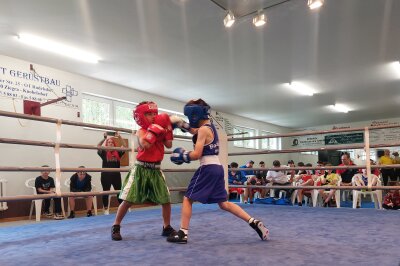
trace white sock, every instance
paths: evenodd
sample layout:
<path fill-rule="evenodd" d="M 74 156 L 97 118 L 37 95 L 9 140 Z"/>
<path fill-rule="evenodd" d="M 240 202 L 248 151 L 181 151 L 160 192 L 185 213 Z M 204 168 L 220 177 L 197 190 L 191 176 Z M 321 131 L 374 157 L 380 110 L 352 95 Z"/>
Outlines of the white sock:
<path fill-rule="evenodd" d="M 255 219 L 252 217 L 248 220 L 249 225 L 250 224 L 253 223 Z"/>
<path fill-rule="evenodd" d="M 181 228 L 179 229 L 185 233 L 185 235 L 188 235 L 188 229 Z"/>

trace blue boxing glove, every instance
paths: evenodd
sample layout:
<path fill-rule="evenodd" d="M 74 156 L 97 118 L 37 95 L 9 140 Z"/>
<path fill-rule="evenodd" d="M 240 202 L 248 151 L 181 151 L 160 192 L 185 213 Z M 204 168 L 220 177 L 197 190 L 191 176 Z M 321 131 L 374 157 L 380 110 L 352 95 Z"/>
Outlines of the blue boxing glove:
<path fill-rule="evenodd" d="M 186 149 L 180 148 L 175 148 L 170 158 L 172 162 L 178 165 L 180 165 L 185 162 L 186 163 L 190 163 L 191 160 L 189 154 L 190 156 L 190 152 L 185 150 Z"/>
<path fill-rule="evenodd" d="M 170 119 L 173 129 L 177 128 L 181 129 L 182 132 L 189 132 L 191 128 L 189 124 L 189 123 L 186 122 L 181 118 L 175 115 L 171 115 L 170 118 Z"/>

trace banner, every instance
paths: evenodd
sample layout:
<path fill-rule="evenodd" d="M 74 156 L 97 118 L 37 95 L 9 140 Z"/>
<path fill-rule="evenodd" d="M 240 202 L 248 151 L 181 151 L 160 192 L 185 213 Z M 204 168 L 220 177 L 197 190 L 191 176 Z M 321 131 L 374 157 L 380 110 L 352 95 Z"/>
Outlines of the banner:
<path fill-rule="evenodd" d="M 79 107 L 78 90 L 68 82 L 59 77 L 55 76 L 51 73 L 42 73 L 44 68 L 42 66 L 38 74 L 34 69 L 35 69 L 33 65 L 27 62 L 21 63 L 20 59 L 13 62 L 8 57 L 0 56 L 0 97 L 10 98 L 14 99 L 35 101 L 41 103 L 61 97 L 66 96 L 65 100 L 53 104 L 55 105 L 69 108 L 78 109 Z M 10 63 L 6 65 L 5 61 Z"/>

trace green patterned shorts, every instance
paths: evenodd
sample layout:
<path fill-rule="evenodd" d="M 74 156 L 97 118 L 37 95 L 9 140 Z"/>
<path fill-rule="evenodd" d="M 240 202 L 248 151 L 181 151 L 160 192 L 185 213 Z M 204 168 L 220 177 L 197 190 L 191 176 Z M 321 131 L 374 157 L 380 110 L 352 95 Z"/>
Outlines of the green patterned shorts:
<path fill-rule="evenodd" d="M 168 188 L 166 184 L 165 177 L 160 169 L 154 169 L 146 168 L 140 165 L 136 165 L 126 176 L 119 196 L 120 199 L 127 201 L 131 203 L 140 203 L 151 202 L 161 204 L 170 203 L 170 194 Z"/>

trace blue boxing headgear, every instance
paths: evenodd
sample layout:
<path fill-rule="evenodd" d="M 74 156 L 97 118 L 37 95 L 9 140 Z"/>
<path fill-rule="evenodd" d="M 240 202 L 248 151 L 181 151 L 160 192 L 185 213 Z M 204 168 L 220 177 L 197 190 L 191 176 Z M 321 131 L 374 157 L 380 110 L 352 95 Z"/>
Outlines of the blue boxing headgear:
<path fill-rule="evenodd" d="M 191 104 L 186 104 L 184 108 L 184 115 L 188 117 L 189 121 L 190 127 L 194 128 L 198 128 L 200 120 L 210 119 L 209 118 L 209 111 L 210 107 L 208 106 L 197 105 Z"/>

